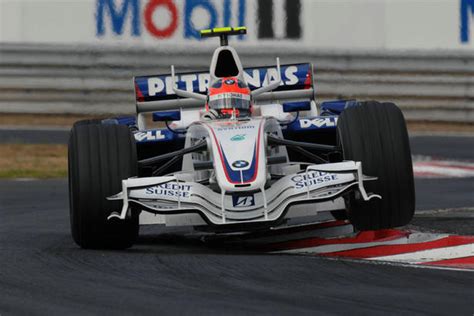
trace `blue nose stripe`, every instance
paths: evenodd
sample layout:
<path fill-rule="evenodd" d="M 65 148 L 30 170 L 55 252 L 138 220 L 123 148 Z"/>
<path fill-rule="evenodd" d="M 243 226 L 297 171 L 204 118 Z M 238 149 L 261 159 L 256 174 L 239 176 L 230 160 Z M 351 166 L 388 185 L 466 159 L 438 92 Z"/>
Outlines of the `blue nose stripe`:
<path fill-rule="evenodd" d="M 257 149 L 255 144 L 254 148 L 254 152 L 252 156 L 252 160 L 250 163 L 243 160 L 239 160 L 235 161 L 230 165 L 223 149 L 221 145 L 221 152 L 223 153 L 224 163 L 225 170 L 232 183 L 237 183 L 248 182 L 255 178 L 257 169 L 256 162 L 256 157 Z M 248 166 L 250 164 L 250 168 L 246 170 L 233 170 L 232 167 L 237 168 L 244 168 Z"/>

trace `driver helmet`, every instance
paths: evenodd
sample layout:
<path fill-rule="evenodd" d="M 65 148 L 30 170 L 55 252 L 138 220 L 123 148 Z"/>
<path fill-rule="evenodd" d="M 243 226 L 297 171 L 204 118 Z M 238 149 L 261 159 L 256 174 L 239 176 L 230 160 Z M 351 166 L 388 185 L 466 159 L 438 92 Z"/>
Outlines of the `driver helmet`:
<path fill-rule="evenodd" d="M 235 117 L 243 117 L 250 116 L 251 112 L 251 97 L 250 90 L 245 82 L 234 77 L 227 77 L 225 78 L 221 78 L 217 80 L 210 85 L 207 106 L 207 110 L 213 110 L 217 112 L 221 118 L 228 118 L 235 114 Z"/>

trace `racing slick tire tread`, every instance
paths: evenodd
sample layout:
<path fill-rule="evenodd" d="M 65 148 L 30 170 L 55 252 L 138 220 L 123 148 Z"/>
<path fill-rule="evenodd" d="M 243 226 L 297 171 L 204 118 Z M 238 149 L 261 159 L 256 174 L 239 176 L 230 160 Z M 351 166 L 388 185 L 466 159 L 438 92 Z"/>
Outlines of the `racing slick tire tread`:
<path fill-rule="evenodd" d="M 87 120 L 82 120 L 78 121 L 73 124 L 73 127 L 84 125 L 92 125 L 101 124 L 102 120 L 100 119 L 85 119 Z"/>
<path fill-rule="evenodd" d="M 75 124 L 71 130 L 68 147 L 69 196 L 70 204 L 70 220 L 73 239 L 80 247 L 88 249 L 124 249 L 132 246 L 138 235 L 139 225 L 137 212 L 132 212 L 126 220 L 106 220 L 112 211 L 120 212 L 122 203 L 118 201 L 108 201 L 107 197 L 116 194 L 122 190 L 121 180 L 137 175 L 137 155 L 135 141 L 128 127 L 119 125 L 103 125 L 92 123 L 93 124 Z"/>
<path fill-rule="evenodd" d="M 381 103 L 374 101 L 367 101 L 346 109 L 339 118 L 337 127 L 339 139 L 343 150 L 344 160 L 362 161 L 362 170 L 364 175 L 379 177 L 374 181 L 365 181 L 364 185 L 367 192 L 381 195 L 382 199 L 373 198 L 369 201 L 364 201 L 361 197 L 357 199 L 353 193 L 347 201 L 349 219 L 357 230 L 373 230 L 397 227 L 408 224 L 413 217 L 415 205 L 415 194 L 412 162 L 408 134 L 405 121 L 401 111 L 394 103 Z"/>

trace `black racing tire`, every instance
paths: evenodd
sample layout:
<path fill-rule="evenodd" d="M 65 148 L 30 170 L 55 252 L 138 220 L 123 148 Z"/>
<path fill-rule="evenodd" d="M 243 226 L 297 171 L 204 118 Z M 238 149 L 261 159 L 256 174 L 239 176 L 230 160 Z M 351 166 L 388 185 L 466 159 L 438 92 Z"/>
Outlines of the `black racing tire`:
<path fill-rule="evenodd" d="M 73 124 L 73 128 L 77 126 L 86 125 L 94 125 L 101 124 L 102 119 L 88 119 L 84 120 L 77 121 Z"/>
<path fill-rule="evenodd" d="M 78 124 L 73 127 L 70 134 L 68 149 L 69 193 L 70 209 L 70 222 L 73 239 L 81 247 L 87 249 L 124 249 L 132 246 L 137 238 L 139 229 L 138 212 L 132 211 L 126 220 L 106 220 L 112 212 L 121 212 L 122 201 L 108 201 L 107 197 L 119 193 L 122 189 L 121 180 L 136 176 L 138 168 L 136 146 L 133 136 L 128 127 L 120 125 Z"/>
<path fill-rule="evenodd" d="M 348 108 L 340 115 L 337 126 L 339 141 L 342 147 L 344 160 L 361 161 L 363 174 L 379 178 L 374 181 L 365 181 L 364 185 L 367 192 L 381 195 L 382 199 L 374 198 L 369 201 L 365 201 L 355 193 L 350 195 L 346 200 L 348 215 L 349 219 L 356 229 L 361 231 L 391 228 L 403 226 L 409 223 L 413 217 L 415 205 L 415 194 L 412 162 L 408 135 L 405 121 L 401 111 L 394 103 L 381 103 L 374 101 L 360 103 L 356 106 Z"/>

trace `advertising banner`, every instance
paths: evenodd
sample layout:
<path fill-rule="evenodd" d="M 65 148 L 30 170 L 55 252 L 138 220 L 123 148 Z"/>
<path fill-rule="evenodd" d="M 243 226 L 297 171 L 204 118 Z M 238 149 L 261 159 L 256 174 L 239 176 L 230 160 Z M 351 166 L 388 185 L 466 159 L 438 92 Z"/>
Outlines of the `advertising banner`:
<path fill-rule="evenodd" d="M 338 49 L 467 49 L 474 50 L 474 0 L 60 0 L 0 0 L 0 42 L 33 43 L 53 43 L 166 47 L 184 47 L 196 42 L 213 43 L 210 39 L 200 40 L 198 30 L 224 26 L 248 26 L 249 36 L 233 39 L 234 43 L 252 46 L 266 45 L 293 46 L 298 45 L 303 48 Z"/>

